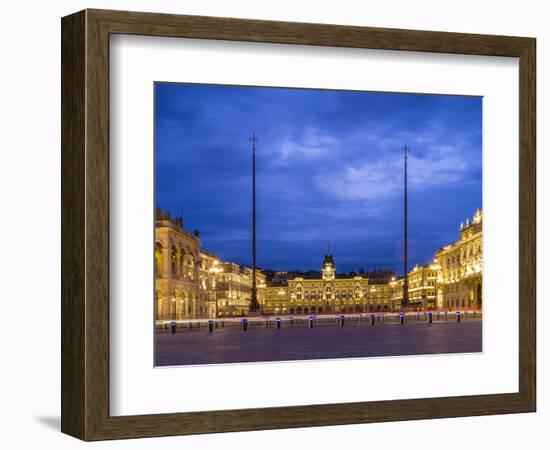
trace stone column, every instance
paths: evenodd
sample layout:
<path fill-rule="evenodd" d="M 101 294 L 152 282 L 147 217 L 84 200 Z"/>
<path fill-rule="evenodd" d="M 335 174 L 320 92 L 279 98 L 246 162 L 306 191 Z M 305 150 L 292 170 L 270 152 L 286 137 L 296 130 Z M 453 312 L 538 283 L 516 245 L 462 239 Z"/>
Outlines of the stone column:
<path fill-rule="evenodd" d="M 172 253 L 171 245 L 168 243 L 166 247 L 163 250 L 163 272 L 162 274 L 163 278 L 170 279 L 171 277 L 171 251 Z"/>

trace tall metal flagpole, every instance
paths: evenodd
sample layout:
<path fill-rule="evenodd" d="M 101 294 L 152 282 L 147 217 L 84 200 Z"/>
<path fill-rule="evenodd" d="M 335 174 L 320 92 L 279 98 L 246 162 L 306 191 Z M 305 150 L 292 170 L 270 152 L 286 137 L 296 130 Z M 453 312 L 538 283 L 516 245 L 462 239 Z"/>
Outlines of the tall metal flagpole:
<path fill-rule="evenodd" d="M 252 267 L 253 272 L 252 277 L 252 293 L 250 305 L 250 312 L 254 313 L 258 311 L 259 307 L 257 299 L 256 267 L 256 143 L 260 140 L 255 136 L 255 132 L 253 132 L 253 136 L 249 139 L 252 144 Z"/>
<path fill-rule="evenodd" d="M 409 285 L 408 280 L 408 202 L 407 181 L 408 183 L 407 164 L 408 154 L 410 149 L 406 143 L 403 148 L 404 156 L 404 276 L 403 293 L 402 306 L 406 307 L 409 306 L 409 294 L 408 289 Z"/>

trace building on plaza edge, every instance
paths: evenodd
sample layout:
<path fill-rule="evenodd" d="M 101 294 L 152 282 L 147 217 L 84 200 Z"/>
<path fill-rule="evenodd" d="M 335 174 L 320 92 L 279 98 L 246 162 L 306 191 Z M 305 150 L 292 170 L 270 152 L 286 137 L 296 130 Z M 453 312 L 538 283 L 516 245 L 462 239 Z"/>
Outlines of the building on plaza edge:
<path fill-rule="evenodd" d="M 232 262 L 223 262 L 215 255 L 202 249 L 198 230 L 192 233 L 185 230 L 182 218 L 175 218 L 157 208 L 156 215 L 155 269 L 155 315 L 157 320 L 178 320 L 248 315 L 252 289 L 252 269 Z M 278 315 L 293 314 L 351 313 L 394 311 L 401 309 L 404 277 L 396 277 L 394 271 L 382 269 L 344 274 L 337 274 L 335 259 L 332 254 L 325 254 L 320 271 L 296 272 L 256 270 L 258 300 L 262 314 Z M 408 274 L 409 306 L 414 309 L 449 309 L 482 308 L 482 211 L 478 209 L 471 220 L 461 224 L 459 240 L 436 251 L 434 261 L 423 265 L 416 265 Z"/>
<path fill-rule="evenodd" d="M 155 226 L 155 320 L 182 320 L 198 318 L 212 318 L 224 316 L 247 315 L 251 298 L 252 282 L 252 269 L 238 264 L 222 262 L 218 257 L 202 248 L 198 231 L 191 233 L 185 230 L 182 218 L 174 218 L 168 213 L 157 208 Z M 262 289 L 265 285 L 265 276 L 257 270 L 258 298 L 261 304 L 263 300 Z"/>
<path fill-rule="evenodd" d="M 436 259 L 438 263 L 438 306 L 442 308 L 481 308 L 482 304 L 483 243 L 482 238 L 482 228 L 483 216 L 482 211 L 478 208 L 471 222 L 467 219 L 460 227 L 460 239 L 455 242 L 440 249 L 436 253 Z"/>
<path fill-rule="evenodd" d="M 388 310 L 393 309 L 391 294 L 391 283 L 373 285 L 369 285 L 369 279 L 364 275 L 349 274 L 343 275 L 337 275 L 333 255 L 326 254 L 322 263 L 320 276 L 315 276 L 315 272 L 311 272 L 285 280 L 279 273 L 278 283 L 269 283 L 265 289 L 265 300 L 262 311 L 269 314 L 281 314 L 340 313 L 363 312 L 373 310 Z"/>

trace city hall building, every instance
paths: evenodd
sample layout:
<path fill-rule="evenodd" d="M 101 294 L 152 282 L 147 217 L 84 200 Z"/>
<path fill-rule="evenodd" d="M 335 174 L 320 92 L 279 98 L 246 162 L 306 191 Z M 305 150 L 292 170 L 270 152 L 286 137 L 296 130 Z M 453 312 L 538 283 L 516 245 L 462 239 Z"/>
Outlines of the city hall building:
<path fill-rule="evenodd" d="M 306 273 L 307 276 L 286 277 L 284 272 L 276 272 L 266 289 L 263 312 L 270 314 L 350 313 L 361 312 L 394 311 L 402 308 L 404 277 L 395 277 L 391 271 L 379 270 L 356 275 L 337 275 L 333 255 L 327 254 L 324 259 L 320 275 L 315 276 L 315 272 Z M 415 266 L 408 273 L 409 307 L 417 310 L 482 308 L 482 274 L 483 270 L 482 257 L 482 212 L 479 208 L 475 213 L 471 222 L 468 218 L 460 227 L 460 239 L 438 250 L 433 261 L 429 263 Z"/>
<path fill-rule="evenodd" d="M 252 296 L 252 269 L 232 262 L 221 262 L 218 257 L 202 248 L 198 231 L 192 233 L 185 230 L 182 218 L 174 218 L 159 209 L 156 213 L 155 271 L 155 316 L 157 320 L 177 320 L 239 316 L 248 315 Z M 347 274 L 337 274 L 333 254 L 325 254 L 320 271 L 302 272 L 256 271 L 257 295 L 261 313 L 270 315 L 379 312 L 399 310 L 402 306 L 404 277 L 396 277 L 392 270 L 379 270 Z M 432 262 L 414 267 L 408 274 L 409 307 L 417 310 L 482 308 L 483 247 L 482 242 L 482 211 L 478 209 L 472 219 L 460 224 L 460 235 L 458 240 L 438 250 Z"/>
<path fill-rule="evenodd" d="M 263 313 L 274 314 L 345 313 L 387 310 L 392 308 L 392 294 L 391 289 L 395 287 L 396 283 L 390 283 L 371 285 L 367 276 L 354 274 L 337 276 L 334 259 L 331 254 L 326 254 L 322 263 L 320 277 L 312 278 L 300 276 L 287 280 L 281 280 L 276 284 L 266 286 Z"/>

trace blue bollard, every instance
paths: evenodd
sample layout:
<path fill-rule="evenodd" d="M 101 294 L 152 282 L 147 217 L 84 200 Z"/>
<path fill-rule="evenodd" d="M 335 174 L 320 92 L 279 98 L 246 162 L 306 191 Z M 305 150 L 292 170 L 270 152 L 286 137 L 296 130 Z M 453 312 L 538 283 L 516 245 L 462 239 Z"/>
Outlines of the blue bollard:
<path fill-rule="evenodd" d="M 170 325 L 171 334 L 176 334 L 177 325 L 176 322 L 171 322 Z"/>
<path fill-rule="evenodd" d="M 313 328 L 314 326 L 314 317 L 310 316 L 309 318 L 308 316 L 308 326 L 309 328 Z"/>
<path fill-rule="evenodd" d="M 399 316 L 401 326 L 402 325 L 404 324 L 404 317 L 405 317 L 404 313 L 400 313 Z"/>
<path fill-rule="evenodd" d="M 344 325 L 344 321 L 345 317 L 344 315 L 340 315 L 340 327 L 343 327 Z"/>
<path fill-rule="evenodd" d="M 213 332 L 214 326 L 214 321 L 212 320 L 208 320 L 208 332 L 211 333 Z"/>
<path fill-rule="evenodd" d="M 275 319 L 276 329 L 279 330 L 281 329 L 281 318 L 278 317 Z"/>
<path fill-rule="evenodd" d="M 241 322 L 241 328 L 244 330 L 242 331 L 247 331 L 248 325 L 248 320 L 246 319 L 242 319 Z"/>
<path fill-rule="evenodd" d="M 428 314 L 428 318 L 429 324 L 432 324 L 433 319 L 432 316 L 432 312 L 429 312 Z"/>

